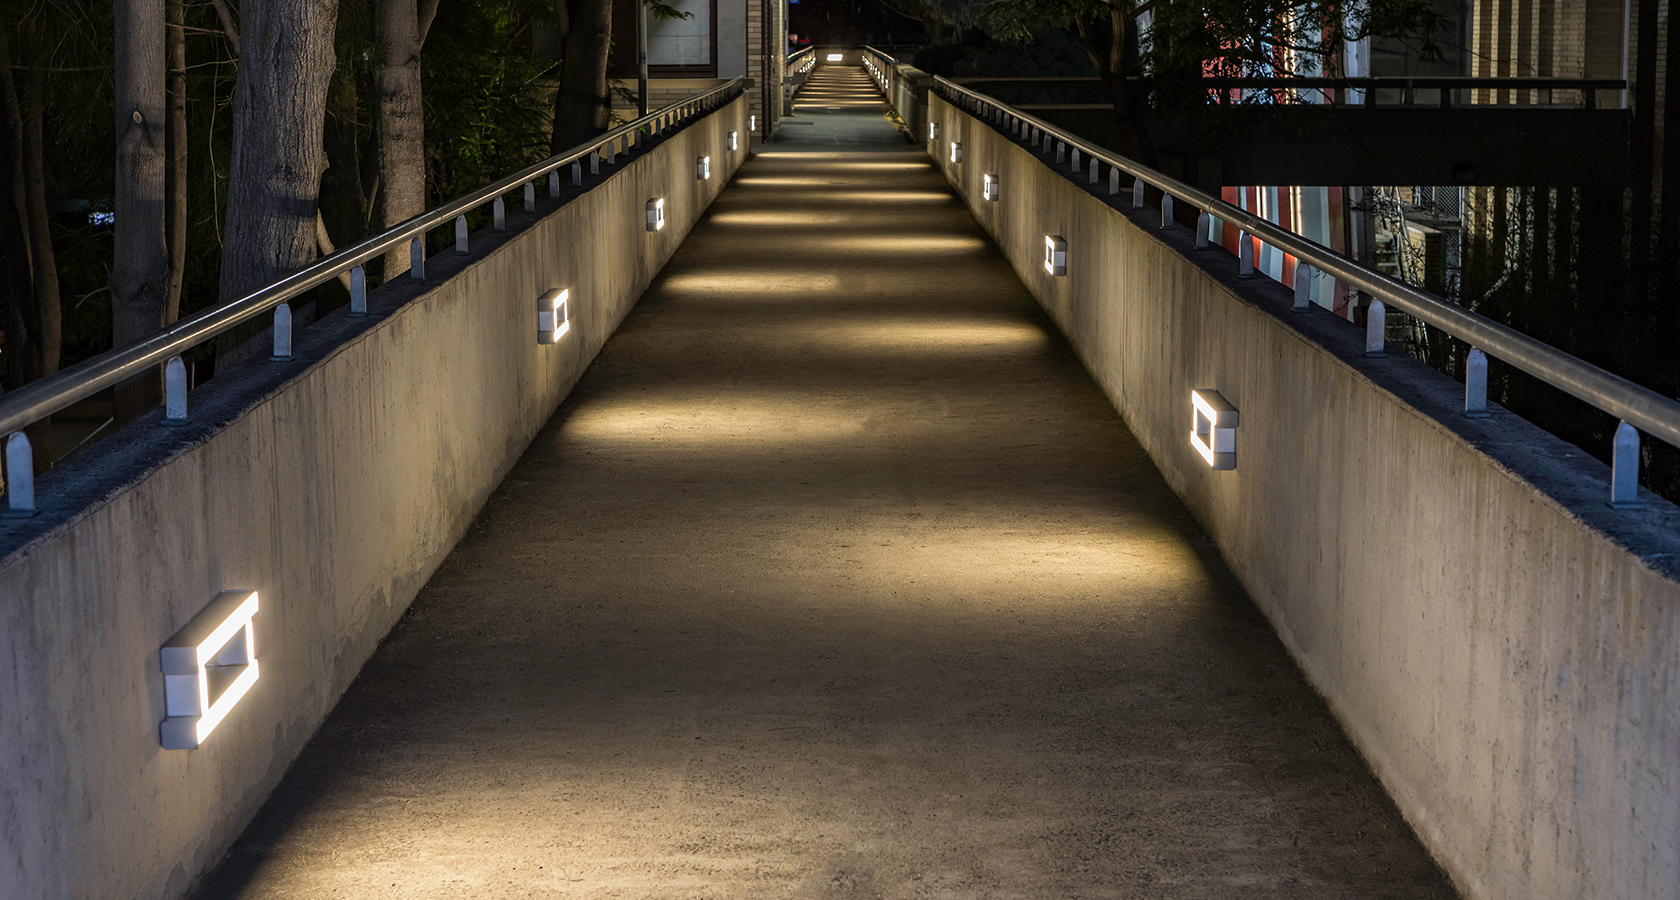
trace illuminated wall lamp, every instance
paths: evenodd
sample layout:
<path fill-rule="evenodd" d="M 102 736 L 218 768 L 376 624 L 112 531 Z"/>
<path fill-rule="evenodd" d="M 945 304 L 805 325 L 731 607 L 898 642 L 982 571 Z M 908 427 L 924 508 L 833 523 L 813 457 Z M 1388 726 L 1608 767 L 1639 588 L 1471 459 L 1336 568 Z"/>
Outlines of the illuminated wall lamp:
<path fill-rule="evenodd" d="M 756 122 L 757 117 L 755 113 L 749 117 L 749 130 L 754 131 L 758 130 Z"/>
<path fill-rule="evenodd" d="M 1054 276 L 1066 276 L 1066 242 L 1060 235 L 1045 235 L 1044 269 L 1047 273 Z"/>
<path fill-rule="evenodd" d="M 664 227 L 665 221 L 664 202 L 663 198 L 655 198 L 647 201 L 646 209 L 647 215 L 646 225 L 649 232 L 660 231 Z"/>
<path fill-rule="evenodd" d="M 985 174 L 983 177 L 983 198 L 988 201 L 996 202 L 999 198 L 1000 190 L 1000 181 L 999 176 L 992 174 Z"/>
<path fill-rule="evenodd" d="M 568 311 L 569 289 L 553 289 L 542 295 L 537 301 L 538 343 L 542 345 L 556 344 L 569 330 L 569 316 Z"/>
<path fill-rule="evenodd" d="M 844 57 L 842 53 L 830 53 L 826 55 L 826 61 L 831 62 L 837 62 L 842 61 Z"/>
<path fill-rule="evenodd" d="M 1212 390 L 1192 390 L 1193 427 L 1190 437 L 1192 445 L 1213 470 L 1234 470 L 1236 466 L 1235 431 L 1239 423 L 1239 411 L 1225 400 L 1219 392 Z"/>
<path fill-rule="evenodd" d="M 696 165 L 697 180 L 709 180 L 710 174 L 710 158 L 708 154 L 707 156 L 698 157 Z"/>
<path fill-rule="evenodd" d="M 734 151 L 738 149 L 738 133 L 734 131 L 727 132 L 726 146 L 729 151 Z"/>
<path fill-rule="evenodd" d="M 955 163 L 960 163 L 962 156 L 962 146 L 960 142 L 952 141 L 950 145 L 950 162 Z"/>
<path fill-rule="evenodd" d="M 214 599 L 160 650 L 160 661 L 165 683 L 166 717 L 160 727 L 161 744 L 166 749 L 197 749 L 258 679 L 259 671 L 254 651 L 253 618 L 258 608 L 257 591 L 226 591 Z"/>

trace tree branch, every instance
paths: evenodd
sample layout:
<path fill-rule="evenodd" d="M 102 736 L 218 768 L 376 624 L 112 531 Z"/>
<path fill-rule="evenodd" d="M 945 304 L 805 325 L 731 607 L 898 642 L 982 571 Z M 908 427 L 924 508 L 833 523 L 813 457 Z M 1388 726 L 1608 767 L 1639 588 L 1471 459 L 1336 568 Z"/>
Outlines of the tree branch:
<path fill-rule="evenodd" d="M 440 0 L 421 0 L 418 10 L 418 44 L 423 46 L 438 11 Z"/>
<path fill-rule="evenodd" d="M 210 0 L 221 23 L 223 32 L 232 45 L 236 53 L 240 43 L 238 27 L 234 16 L 224 0 Z"/>

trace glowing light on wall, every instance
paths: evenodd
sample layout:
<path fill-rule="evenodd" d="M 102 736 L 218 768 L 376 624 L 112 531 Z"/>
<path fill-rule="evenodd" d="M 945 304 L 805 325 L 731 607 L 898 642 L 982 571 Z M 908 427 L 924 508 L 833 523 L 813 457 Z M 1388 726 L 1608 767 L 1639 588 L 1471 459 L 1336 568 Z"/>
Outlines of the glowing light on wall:
<path fill-rule="evenodd" d="M 1234 433 L 1239 423 L 1239 411 L 1225 400 L 1218 391 L 1202 389 L 1192 391 L 1193 428 L 1190 437 L 1192 445 L 1213 470 L 1234 470 L 1236 466 L 1235 443 Z"/>
<path fill-rule="evenodd" d="M 998 176 L 994 174 L 985 174 L 983 177 L 983 198 L 988 201 L 996 202 L 999 198 L 1000 188 L 1000 180 Z"/>
<path fill-rule="evenodd" d="M 951 163 L 961 163 L 962 147 L 960 142 L 952 141 L 950 144 L 949 158 Z"/>
<path fill-rule="evenodd" d="M 543 345 L 556 344 L 569 330 L 569 315 L 568 311 L 569 289 L 553 289 L 542 295 L 537 301 L 538 321 L 538 344 Z"/>
<path fill-rule="evenodd" d="M 710 172 L 710 155 L 698 157 L 696 165 L 697 180 L 709 180 Z"/>
<path fill-rule="evenodd" d="M 738 133 L 734 131 L 727 132 L 726 146 L 729 151 L 734 151 L 738 149 Z"/>
<path fill-rule="evenodd" d="M 929 128 L 928 135 L 928 140 L 931 142 L 937 140 L 938 134 L 938 123 L 931 120 L 928 124 Z"/>
<path fill-rule="evenodd" d="M 254 650 L 253 618 L 258 609 L 257 591 L 227 591 L 215 598 L 160 650 L 160 661 L 165 683 L 166 714 L 159 731 L 164 749 L 197 749 L 257 681 L 260 674 Z"/>
<path fill-rule="evenodd" d="M 826 55 L 826 60 L 829 62 L 837 62 L 842 61 L 844 57 L 842 53 L 830 53 Z"/>
<path fill-rule="evenodd" d="M 749 130 L 754 131 L 757 129 L 756 120 L 757 117 L 756 114 L 749 117 Z"/>
<path fill-rule="evenodd" d="M 1044 270 L 1054 276 L 1064 276 L 1066 272 L 1066 242 L 1060 235 L 1045 235 Z"/>
<path fill-rule="evenodd" d="M 664 202 L 663 198 L 655 198 L 647 201 L 647 219 L 646 223 L 648 232 L 660 231 L 664 227 L 665 221 Z"/>

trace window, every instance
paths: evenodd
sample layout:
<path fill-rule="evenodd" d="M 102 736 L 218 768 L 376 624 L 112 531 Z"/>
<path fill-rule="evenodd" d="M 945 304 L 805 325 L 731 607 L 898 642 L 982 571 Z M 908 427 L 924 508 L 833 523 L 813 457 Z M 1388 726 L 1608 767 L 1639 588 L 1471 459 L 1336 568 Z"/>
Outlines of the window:
<path fill-rule="evenodd" d="M 658 68 L 662 74 L 679 75 L 712 75 L 716 72 L 715 45 L 715 0 L 671 0 L 671 6 L 692 16 L 686 19 L 660 19 L 650 15 L 648 23 L 648 62 L 650 69 Z"/>

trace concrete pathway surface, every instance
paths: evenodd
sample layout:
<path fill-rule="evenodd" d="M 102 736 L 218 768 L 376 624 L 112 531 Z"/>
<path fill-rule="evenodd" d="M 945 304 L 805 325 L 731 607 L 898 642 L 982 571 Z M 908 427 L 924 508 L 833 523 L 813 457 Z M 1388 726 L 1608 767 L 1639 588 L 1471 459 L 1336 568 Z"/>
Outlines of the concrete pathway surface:
<path fill-rule="evenodd" d="M 904 145 L 878 103 L 818 103 L 867 80 L 855 70 L 819 70 L 791 126 L 740 171 L 368 666 L 202 896 L 225 898 L 1443 898 L 1455 896 L 1190 518 L 1007 265 L 921 153 Z"/>

